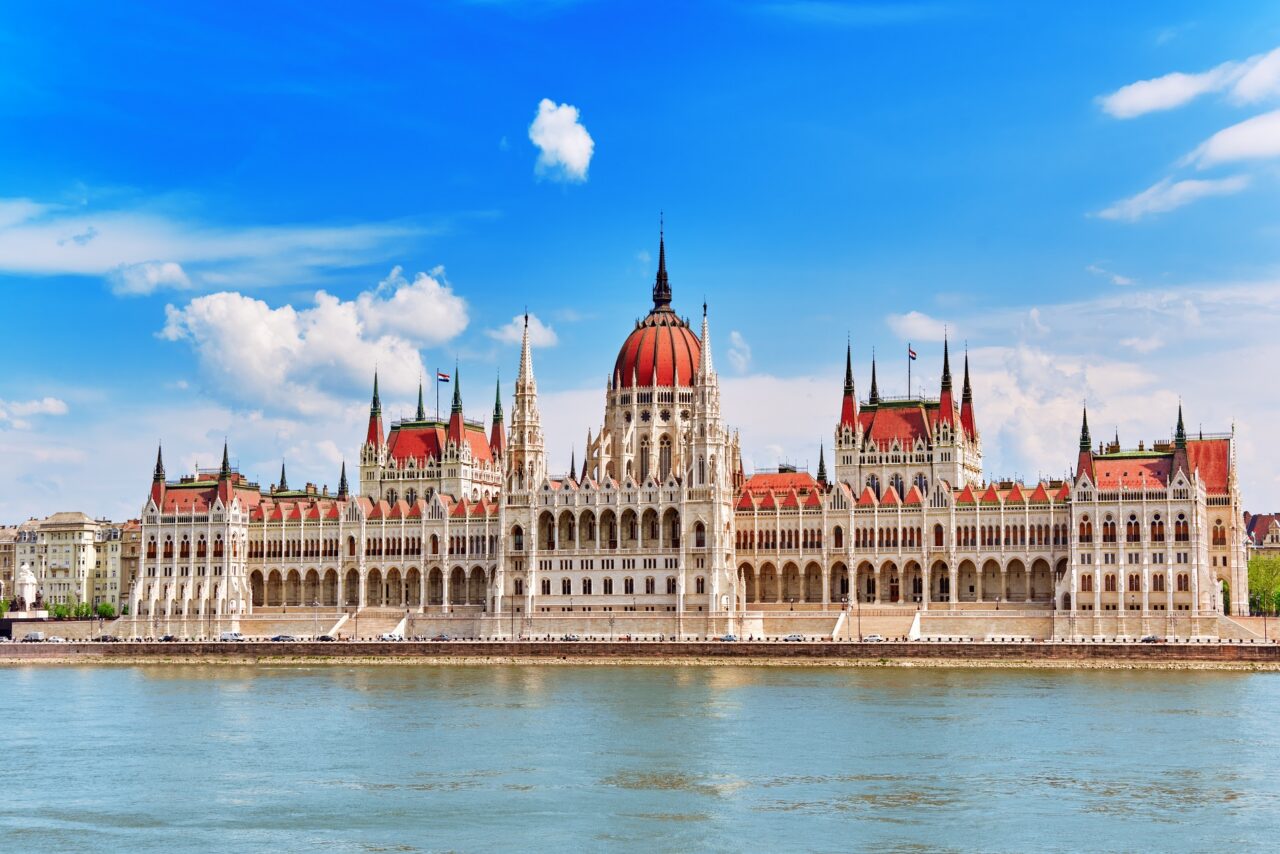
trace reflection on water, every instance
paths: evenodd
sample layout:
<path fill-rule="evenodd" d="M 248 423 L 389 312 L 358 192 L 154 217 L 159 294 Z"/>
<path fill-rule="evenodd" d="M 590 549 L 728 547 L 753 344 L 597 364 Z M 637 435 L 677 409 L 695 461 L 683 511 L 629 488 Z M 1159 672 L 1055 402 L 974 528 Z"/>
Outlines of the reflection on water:
<path fill-rule="evenodd" d="M 1051 671 L 706 667 L 156 666 L 10 669 L 0 673 L 0 718 L 6 722 L 7 797 L 0 800 L 0 850 L 205 851 L 759 850 L 1010 851 L 1145 850 L 1188 851 L 1269 845 L 1280 806 L 1280 784 L 1271 762 L 1280 747 L 1280 675 L 1202 672 Z"/>

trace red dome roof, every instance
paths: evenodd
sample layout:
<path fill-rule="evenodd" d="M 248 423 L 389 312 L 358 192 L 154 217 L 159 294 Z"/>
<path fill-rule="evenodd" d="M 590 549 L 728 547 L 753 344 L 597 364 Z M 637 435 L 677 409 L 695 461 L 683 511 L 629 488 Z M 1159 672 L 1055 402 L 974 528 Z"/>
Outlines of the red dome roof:
<path fill-rule="evenodd" d="M 684 321 L 667 307 L 657 308 L 641 321 L 628 337 L 621 348 L 615 364 L 615 375 L 621 387 L 675 386 L 677 377 L 681 386 L 691 386 L 700 358 L 701 342 Z"/>

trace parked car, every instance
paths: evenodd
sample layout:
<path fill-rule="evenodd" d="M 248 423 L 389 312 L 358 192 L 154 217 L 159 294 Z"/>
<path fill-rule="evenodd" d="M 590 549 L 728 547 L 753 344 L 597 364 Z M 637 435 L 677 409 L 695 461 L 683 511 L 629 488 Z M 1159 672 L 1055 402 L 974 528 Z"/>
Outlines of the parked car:
<path fill-rule="evenodd" d="M 171 634 L 166 634 L 161 636 L 158 640 L 163 643 L 176 642 L 180 639 L 176 636 Z"/>
<path fill-rule="evenodd" d="M 734 634 L 726 634 L 717 639 L 721 642 L 731 643 L 732 642 L 736 642 L 740 639 Z"/>
<path fill-rule="evenodd" d="M 325 634 L 319 636 L 315 638 L 316 641 L 323 642 L 335 642 L 336 638 L 331 635 Z"/>
<path fill-rule="evenodd" d="M 802 642 L 805 640 L 803 636 L 799 634 L 794 633 L 790 634 L 783 638 L 783 642 Z"/>
<path fill-rule="evenodd" d="M 44 633 L 39 631 L 35 631 L 31 632 L 27 632 L 21 642 L 28 643 L 38 643 L 45 642 L 46 638 Z"/>
<path fill-rule="evenodd" d="M 67 643 L 66 639 L 59 636 L 51 636 L 47 638 L 47 642 L 50 643 L 62 644 Z"/>
<path fill-rule="evenodd" d="M 431 641 L 436 642 L 447 642 L 451 640 L 450 636 L 445 633 L 441 633 L 431 638 Z"/>
<path fill-rule="evenodd" d="M 386 633 L 379 635 L 378 640 L 385 642 L 396 642 L 403 641 L 404 637 L 397 633 Z"/>
<path fill-rule="evenodd" d="M 271 638 L 271 642 L 296 642 L 297 638 L 291 635 L 285 634 L 278 634 Z"/>
<path fill-rule="evenodd" d="M 862 641 L 870 643 L 879 643 L 885 640 L 881 635 L 873 633 L 864 636 Z"/>
<path fill-rule="evenodd" d="M 573 634 L 567 634 L 561 637 L 561 641 L 566 642 L 576 642 L 581 640 L 580 636 Z"/>
<path fill-rule="evenodd" d="M 1149 644 L 1155 644 L 1163 642 L 1163 639 L 1155 635 L 1150 634 L 1142 636 L 1139 640 L 1140 643 Z"/>
<path fill-rule="evenodd" d="M 244 642 L 245 640 L 244 636 L 239 632 L 231 631 L 225 631 L 220 633 L 219 640 L 223 642 Z"/>
<path fill-rule="evenodd" d="M 115 643 L 120 642 L 120 638 L 116 636 L 112 635 L 103 635 L 98 638 L 98 642 L 107 643 Z"/>

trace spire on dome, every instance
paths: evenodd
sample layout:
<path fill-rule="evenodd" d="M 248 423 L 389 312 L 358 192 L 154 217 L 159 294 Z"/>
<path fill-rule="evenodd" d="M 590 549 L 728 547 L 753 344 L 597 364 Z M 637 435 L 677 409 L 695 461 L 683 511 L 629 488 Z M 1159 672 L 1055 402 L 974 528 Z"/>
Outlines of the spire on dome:
<path fill-rule="evenodd" d="M 663 218 L 660 212 L 660 244 L 658 268 L 653 289 L 654 310 L 669 308 L 672 300 L 672 295 L 665 263 L 665 246 Z"/>
<path fill-rule="evenodd" d="M 1087 408 L 1084 408 L 1082 416 L 1082 424 L 1079 445 L 1080 451 L 1090 451 L 1092 444 L 1087 419 Z"/>
<path fill-rule="evenodd" d="M 156 463 L 153 472 L 153 481 L 158 482 L 163 482 L 165 478 L 165 471 L 162 456 L 162 447 L 158 444 Z"/>
<path fill-rule="evenodd" d="M 1175 444 L 1178 449 L 1186 449 L 1187 440 L 1183 417 L 1182 406 L 1179 401 L 1177 424 L 1175 434 Z"/>
<path fill-rule="evenodd" d="M 229 461 L 228 445 L 224 438 L 224 446 L 219 476 L 219 479 L 229 479 L 231 472 Z"/>
<path fill-rule="evenodd" d="M 288 491 L 285 462 L 282 459 L 281 473 L 279 483 L 279 491 Z"/>
<path fill-rule="evenodd" d="M 348 497 L 349 493 L 349 489 L 344 460 L 341 467 L 341 471 L 338 489 L 338 498 L 341 499 Z"/>
<path fill-rule="evenodd" d="M 871 387 L 868 402 L 869 406 L 877 406 L 880 401 L 876 373 L 876 364 L 873 350 L 871 377 Z"/>
<path fill-rule="evenodd" d="M 825 485 L 827 481 L 827 475 L 824 456 L 824 447 L 823 443 L 820 443 L 820 452 L 816 479 L 819 484 Z"/>
<path fill-rule="evenodd" d="M 421 374 L 420 376 L 417 407 L 415 420 L 421 422 L 426 420 L 426 416 L 423 393 L 423 384 Z"/>

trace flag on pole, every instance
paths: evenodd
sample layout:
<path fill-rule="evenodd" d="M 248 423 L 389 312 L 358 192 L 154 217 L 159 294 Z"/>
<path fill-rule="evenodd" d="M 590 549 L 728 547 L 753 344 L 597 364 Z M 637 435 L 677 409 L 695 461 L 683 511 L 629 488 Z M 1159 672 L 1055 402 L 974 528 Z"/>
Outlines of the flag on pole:
<path fill-rule="evenodd" d="M 917 354 L 915 350 L 910 347 L 909 344 L 908 351 L 909 359 L 913 361 L 917 359 Z"/>
<path fill-rule="evenodd" d="M 446 383 L 450 382 L 450 374 L 438 371 L 437 374 L 437 381 L 440 382 Z"/>

